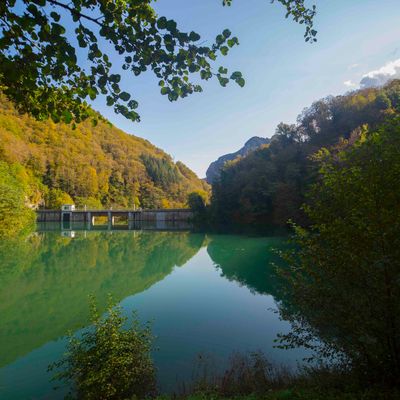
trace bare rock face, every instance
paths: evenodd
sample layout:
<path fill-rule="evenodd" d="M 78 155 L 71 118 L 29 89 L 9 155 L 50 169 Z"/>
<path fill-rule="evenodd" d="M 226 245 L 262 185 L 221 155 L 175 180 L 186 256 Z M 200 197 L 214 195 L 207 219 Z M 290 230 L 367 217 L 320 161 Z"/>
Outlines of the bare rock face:
<path fill-rule="evenodd" d="M 270 143 L 270 139 L 255 136 L 250 138 L 241 149 L 233 153 L 227 154 L 220 157 L 215 161 L 211 163 L 206 172 L 206 179 L 209 184 L 212 184 L 220 176 L 220 172 L 226 162 L 229 161 L 234 160 L 238 157 L 245 157 L 251 152 L 257 149 L 261 146 Z"/>

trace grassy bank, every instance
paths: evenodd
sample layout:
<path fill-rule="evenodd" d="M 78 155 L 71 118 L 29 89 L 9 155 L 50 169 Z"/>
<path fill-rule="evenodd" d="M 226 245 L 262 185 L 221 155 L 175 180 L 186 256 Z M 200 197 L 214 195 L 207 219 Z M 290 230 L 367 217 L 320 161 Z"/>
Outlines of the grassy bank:
<path fill-rule="evenodd" d="M 302 367 L 296 371 L 291 371 L 285 368 L 272 365 L 262 352 L 244 354 L 236 354 L 232 356 L 228 368 L 221 374 L 214 374 L 204 373 L 207 369 L 203 368 L 191 386 L 183 387 L 181 391 L 173 396 L 160 396 L 161 399 L 204 400 L 231 399 L 295 400 L 391 400 L 400 399 L 400 392 L 398 388 L 372 383 L 368 384 L 364 381 L 351 370 L 338 365 L 334 366 L 319 365 Z"/>

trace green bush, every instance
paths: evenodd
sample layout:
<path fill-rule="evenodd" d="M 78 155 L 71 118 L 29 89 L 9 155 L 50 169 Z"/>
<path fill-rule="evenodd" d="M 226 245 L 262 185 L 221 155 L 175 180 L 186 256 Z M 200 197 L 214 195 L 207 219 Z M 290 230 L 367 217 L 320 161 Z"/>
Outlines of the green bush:
<path fill-rule="evenodd" d="M 61 209 L 61 206 L 65 204 L 74 204 L 74 203 L 71 197 L 66 193 L 60 189 L 50 189 L 45 195 L 45 207 L 48 209 Z"/>
<path fill-rule="evenodd" d="M 341 148 L 334 151 L 322 150 L 318 155 L 321 169 L 319 182 L 314 186 L 305 209 L 312 223 L 310 228 L 296 228 L 295 241 L 300 248 L 287 257 L 292 267 L 288 280 L 293 307 L 283 311 L 284 317 L 290 319 L 293 325 L 292 333 L 282 338 L 290 347 L 318 345 L 316 349 L 324 357 L 330 357 L 357 376 L 363 383 L 400 387 L 400 156 L 400 119 L 397 118 L 373 132 L 363 132 L 355 144 L 343 143 Z"/>
<path fill-rule="evenodd" d="M 155 393 L 156 386 L 155 369 L 150 354 L 152 347 L 152 336 L 149 326 L 142 327 L 134 314 L 130 327 L 125 327 L 128 318 L 122 316 L 121 308 L 109 306 L 106 318 L 100 318 L 95 302 L 92 298 L 91 309 L 93 327 L 87 328 L 80 338 L 71 335 L 64 358 L 49 367 L 50 370 L 60 370 L 54 377 L 67 383 L 72 387 L 69 397 L 73 399 L 98 400 L 120 400 L 147 397 Z"/>
<path fill-rule="evenodd" d="M 35 213 L 26 205 L 29 201 L 29 186 L 27 180 L 28 179 L 22 167 L 18 165 L 9 165 L 4 162 L 0 162 L 0 238 L 11 237 L 20 234 L 34 226 L 35 218 Z"/>
<path fill-rule="evenodd" d="M 206 209 L 207 197 L 207 193 L 203 191 L 194 191 L 189 194 L 188 197 L 187 203 L 189 207 L 193 212 L 197 214 L 201 214 L 205 213 Z"/>

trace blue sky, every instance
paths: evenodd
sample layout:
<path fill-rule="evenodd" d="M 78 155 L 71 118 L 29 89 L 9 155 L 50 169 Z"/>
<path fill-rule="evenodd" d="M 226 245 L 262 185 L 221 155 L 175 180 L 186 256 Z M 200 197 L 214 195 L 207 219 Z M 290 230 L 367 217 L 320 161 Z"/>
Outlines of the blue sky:
<path fill-rule="evenodd" d="M 246 79 L 246 85 L 243 89 L 232 83 L 225 89 L 216 82 L 205 82 L 202 93 L 171 103 L 165 97 L 160 95 L 156 78 L 149 72 L 138 78 L 126 72 L 122 77 L 123 87 L 139 101 L 140 123 L 133 123 L 118 115 L 105 105 L 104 99 L 97 99 L 93 105 L 114 124 L 125 131 L 147 139 L 190 167 L 201 177 L 205 177 L 205 171 L 210 163 L 221 155 L 239 149 L 250 136 L 271 137 L 278 122 L 294 122 L 298 114 L 315 100 L 328 95 L 342 94 L 358 85 L 363 76 L 371 71 L 378 70 L 389 62 L 400 59 L 400 2 L 396 0 L 317 0 L 318 14 L 316 18 L 316 27 L 318 31 L 318 43 L 310 45 L 304 42 L 302 27 L 289 20 L 284 19 L 284 10 L 278 3 L 270 4 L 269 0 L 234 0 L 233 7 L 222 7 L 221 0 L 159 0 L 154 4 L 158 13 L 176 20 L 181 29 L 197 31 L 206 40 L 210 42 L 225 28 L 229 28 L 240 39 L 240 46 L 233 49 L 227 57 L 219 59 L 217 66 L 222 64 L 233 70 L 240 70 Z"/>

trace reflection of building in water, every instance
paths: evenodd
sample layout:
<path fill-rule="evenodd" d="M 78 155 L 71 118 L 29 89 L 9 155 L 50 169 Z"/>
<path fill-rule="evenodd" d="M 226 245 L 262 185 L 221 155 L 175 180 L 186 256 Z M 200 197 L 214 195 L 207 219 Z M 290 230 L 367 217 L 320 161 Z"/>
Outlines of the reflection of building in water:
<path fill-rule="evenodd" d="M 110 233 L 129 231 L 140 233 L 140 231 L 190 231 L 193 227 L 192 223 L 185 221 L 129 221 L 125 224 L 105 225 L 93 225 L 88 223 L 65 221 L 60 222 L 38 222 L 37 225 L 38 230 L 42 232 L 55 231 L 62 234 L 62 236 L 69 237 L 73 237 L 84 236 L 91 231 L 107 231 Z M 67 233 L 72 230 L 74 234 Z"/>
<path fill-rule="evenodd" d="M 61 224 L 61 230 L 63 231 L 67 231 L 65 230 L 69 231 L 72 230 L 72 226 L 70 221 L 62 221 Z"/>
<path fill-rule="evenodd" d="M 75 231 L 69 230 L 65 231 L 61 231 L 61 235 L 62 237 L 75 238 Z"/>

